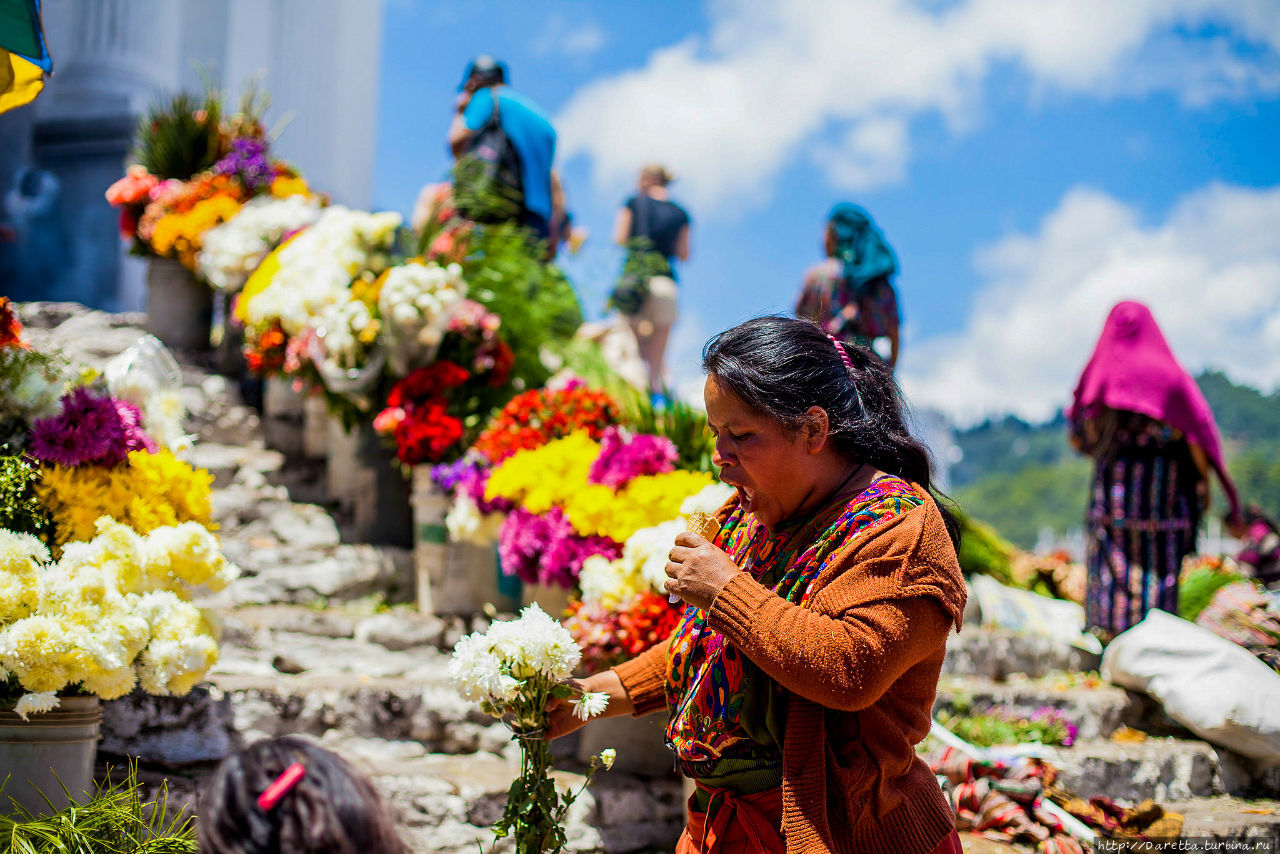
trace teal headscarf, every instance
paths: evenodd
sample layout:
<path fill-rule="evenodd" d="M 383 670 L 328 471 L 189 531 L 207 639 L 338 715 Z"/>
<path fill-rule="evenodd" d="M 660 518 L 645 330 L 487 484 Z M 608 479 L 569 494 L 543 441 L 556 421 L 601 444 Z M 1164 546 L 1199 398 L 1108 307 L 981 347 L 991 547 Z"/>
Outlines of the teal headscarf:
<path fill-rule="evenodd" d="M 842 276 L 856 292 L 861 290 L 866 283 L 883 276 L 887 276 L 897 271 L 897 263 L 895 255 L 868 214 L 859 206 L 842 202 L 834 207 L 829 217 L 829 222 L 835 237 L 835 257 L 840 260 L 843 266 Z"/>

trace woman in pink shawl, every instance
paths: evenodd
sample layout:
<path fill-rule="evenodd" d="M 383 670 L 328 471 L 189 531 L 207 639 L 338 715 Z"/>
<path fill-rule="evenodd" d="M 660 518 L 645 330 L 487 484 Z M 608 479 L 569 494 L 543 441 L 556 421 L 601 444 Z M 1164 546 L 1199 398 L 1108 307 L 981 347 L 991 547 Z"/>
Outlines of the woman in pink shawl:
<path fill-rule="evenodd" d="M 1235 515 L 1239 512 L 1237 494 L 1223 461 L 1220 436 L 1212 413 L 1198 386 L 1177 361 L 1145 304 L 1122 301 L 1111 310 L 1095 349 L 1078 382 L 1068 416 L 1072 445 L 1096 462 L 1086 526 L 1088 581 L 1086 608 L 1088 625 L 1103 636 L 1110 637 L 1141 621 L 1152 607 L 1177 614 L 1178 581 L 1182 560 L 1195 550 L 1198 524 L 1207 508 L 1209 469 L 1216 471 Z"/>

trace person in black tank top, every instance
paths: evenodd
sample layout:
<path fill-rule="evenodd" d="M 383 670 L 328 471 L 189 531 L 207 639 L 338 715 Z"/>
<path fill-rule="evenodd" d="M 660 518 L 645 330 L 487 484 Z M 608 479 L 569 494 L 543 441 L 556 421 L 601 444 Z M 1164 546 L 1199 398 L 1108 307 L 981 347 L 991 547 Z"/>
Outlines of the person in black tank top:
<path fill-rule="evenodd" d="M 648 165 L 640 172 L 637 195 L 630 197 L 618 214 L 614 232 L 615 242 L 628 248 L 628 256 L 644 252 L 648 257 L 644 269 L 656 271 L 648 280 L 648 293 L 637 312 L 627 317 L 637 343 L 639 354 L 646 366 L 651 399 L 656 406 L 666 406 L 664 356 L 671 329 L 676 319 L 676 283 L 675 260 L 686 261 L 689 255 L 690 219 L 685 209 L 670 200 L 667 187 L 674 177 L 661 165 Z"/>

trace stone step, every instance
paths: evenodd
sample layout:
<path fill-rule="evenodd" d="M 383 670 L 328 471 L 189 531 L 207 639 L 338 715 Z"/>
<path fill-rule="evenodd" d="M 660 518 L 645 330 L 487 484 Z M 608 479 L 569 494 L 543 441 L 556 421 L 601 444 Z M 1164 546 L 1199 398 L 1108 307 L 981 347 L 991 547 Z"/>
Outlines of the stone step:
<path fill-rule="evenodd" d="M 969 708 L 979 710 L 993 706 L 1002 707 L 1018 714 L 1032 714 L 1039 708 L 1049 707 L 1059 710 L 1079 731 L 1078 736 L 1082 739 L 1107 738 L 1122 725 L 1133 726 L 1136 722 L 1138 703 L 1129 692 L 1094 677 L 1082 677 L 1078 674 L 1065 673 L 1035 679 L 1019 678 L 1002 681 L 980 676 L 944 675 L 939 681 L 935 711 Z"/>
<path fill-rule="evenodd" d="M 1100 656 L 1059 641 L 1042 636 L 967 624 L 962 631 L 949 635 L 943 669 L 944 674 L 980 676 L 998 680 L 1017 674 L 1035 678 L 1058 672 L 1096 671 L 1100 663 Z"/>

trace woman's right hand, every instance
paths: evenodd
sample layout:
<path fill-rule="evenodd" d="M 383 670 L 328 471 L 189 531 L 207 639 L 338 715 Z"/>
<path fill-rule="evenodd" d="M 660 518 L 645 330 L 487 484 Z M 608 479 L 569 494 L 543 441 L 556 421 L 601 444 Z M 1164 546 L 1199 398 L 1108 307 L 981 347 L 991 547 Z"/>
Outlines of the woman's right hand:
<path fill-rule="evenodd" d="M 575 714 L 572 699 L 553 698 L 547 708 L 548 715 L 547 734 L 549 739 L 554 739 L 577 730 L 590 720 L 607 717 L 619 716 L 634 713 L 634 705 L 617 675 L 611 669 L 580 680 L 570 680 L 574 687 L 584 692 L 602 692 L 608 695 L 609 701 L 604 711 L 599 715 L 586 721 L 582 720 Z"/>

